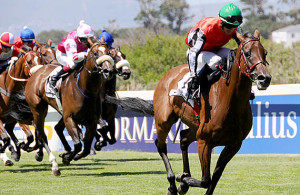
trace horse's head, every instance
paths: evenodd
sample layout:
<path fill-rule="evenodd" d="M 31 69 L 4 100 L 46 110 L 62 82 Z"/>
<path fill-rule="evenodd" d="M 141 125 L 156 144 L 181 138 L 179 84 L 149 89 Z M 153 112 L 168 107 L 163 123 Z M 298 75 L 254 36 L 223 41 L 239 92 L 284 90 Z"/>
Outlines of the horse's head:
<path fill-rule="evenodd" d="M 51 47 L 52 41 L 50 38 L 46 44 L 42 44 L 37 41 L 36 42 L 37 46 L 38 44 L 38 51 L 42 59 L 42 64 L 50 64 L 54 62 L 54 63 L 58 63 L 56 59 L 56 53 L 52 46 Z"/>
<path fill-rule="evenodd" d="M 26 78 L 30 77 L 33 72 L 32 70 L 36 67 L 40 67 L 42 65 L 40 65 L 42 61 L 37 51 L 37 47 L 35 46 L 32 51 L 25 51 L 22 49 L 20 49 L 21 56 L 20 56 L 15 65 L 13 72 L 19 77 L 23 74 Z M 9 76 L 15 80 L 25 81 L 27 80 L 15 78 L 11 76 L 12 66 L 12 64 L 11 63 L 9 70 Z M 17 73 L 18 72 L 20 73 Z"/>
<path fill-rule="evenodd" d="M 238 39 L 242 42 L 241 43 L 239 47 L 240 52 L 239 65 L 243 73 L 247 76 L 254 82 L 256 82 L 258 90 L 265 90 L 270 84 L 271 80 L 271 76 L 267 67 L 268 63 L 266 60 L 267 51 L 265 50 L 260 41 L 260 34 L 258 30 L 255 30 L 254 35 L 254 36 L 247 34 L 244 36 L 238 33 L 237 34 Z"/>
<path fill-rule="evenodd" d="M 115 70 L 114 61 L 110 55 L 107 54 L 109 54 L 109 50 L 105 44 L 104 38 L 100 43 L 94 42 L 89 38 L 88 37 L 88 41 L 90 46 L 87 56 L 87 61 L 85 66 L 88 71 L 92 73 L 98 73 L 103 75 L 105 79 L 109 79 L 112 78 L 113 74 L 115 74 Z"/>
<path fill-rule="evenodd" d="M 111 57 L 113 58 L 116 65 L 116 68 L 118 72 L 118 75 L 122 76 L 124 80 L 126 80 L 130 78 L 131 73 L 130 69 L 130 65 L 128 61 L 126 59 L 126 55 L 121 52 L 120 47 L 116 48 L 111 48 L 109 52 Z"/>

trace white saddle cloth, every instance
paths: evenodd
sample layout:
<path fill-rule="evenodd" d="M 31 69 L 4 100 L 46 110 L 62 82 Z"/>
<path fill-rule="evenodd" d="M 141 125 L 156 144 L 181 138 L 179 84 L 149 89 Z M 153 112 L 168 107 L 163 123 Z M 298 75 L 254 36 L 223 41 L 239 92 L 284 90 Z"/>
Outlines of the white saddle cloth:
<path fill-rule="evenodd" d="M 185 101 L 188 97 L 188 83 L 191 81 L 192 77 L 190 76 L 190 72 L 189 72 L 185 74 L 183 78 L 179 81 L 178 80 L 178 85 L 177 89 L 173 89 L 169 92 L 169 96 L 180 96 L 184 98 Z M 192 107 L 194 107 L 194 100 L 190 98 L 189 97 L 188 102 Z"/>

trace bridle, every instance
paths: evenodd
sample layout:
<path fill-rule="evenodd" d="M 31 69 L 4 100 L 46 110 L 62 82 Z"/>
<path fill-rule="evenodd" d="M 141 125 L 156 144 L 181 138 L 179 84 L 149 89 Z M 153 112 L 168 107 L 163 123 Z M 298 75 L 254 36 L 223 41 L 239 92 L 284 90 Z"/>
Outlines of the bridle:
<path fill-rule="evenodd" d="M 254 39 L 250 39 L 244 42 L 240 45 L 241 49 L 241 51 L 240 49 L 244 62 L 244 64 L 246 68 L 246 70 L 242 70 L 241 67 L 240 62 L 240 58 L 238 62 L 235 63 L 238 63 L 239 68 L 244 75 L 245 75 L 253 81 L 253 79 L 251 77 L 252 72 L 255 67 L 259 64 L 262 64 L 266 66 L 268 63 L 268 62 L 263 60 L 259 60 L 259 61 L 251 65 L 252 64 L 248 61 L 246 56 L 245 55 L 245 51 L 244 53 L 243 47 L 248 43 L 256 41 L 260 41 L 260 39 L 256 38 L 252 38 Z"/>
<path fill-rule="evenodd" d="M 31 51 L 27 52 L 24 56 L 23 54 L 23 58 L 25 63 L 25 68 L 29 69 L 28 70 L 29 77 L 31 77 L 30 68 L 31 70 L 31 68 L 28 63 L 26 59 L 26 58 L 28 55 L 29 54 L 34 52 L 36 51 Z M 24 79 L 20 78 L 16 78 L 12 76 L 11 75 L 10 73 L 13 65 L 15 64 L 11 63 L 8 70 L 8 73 L 11 79 L 12 77 L 12 79 L 17 81 L 21 81 L 25 82 L 28 81 L 29 78 Z M 17 60 L 16 64 L 18 62 Z"/>
<path fill-rule="evenodd" d="M 39 48 L 39 53 L 41 58 L 44 59 L 46 64 L 50 64 L 57 58 L 54 57 L 50 60 L 49 61 L 44 57 L 42 56 L 41 49 L 43 48 L 47 48 L 47 47 L 51 48 L 51 46 L 44 45 L 42 48 Z"/>
<path fill-rule="evenodd" d="M 93 74 L 100 74 L 104 73 L 105 70 L 102 66 L 103 62 L 107 61 L 113 66 L 114 66 L 114 62 L 111 56 L 105 54 L 101 56 L 97 59 L 96 60 L 96 56 L 93 53 L 92 49 L 96 46 L 100 45 L 101 47 L 100 43 L 96 43 L 89 49 L 88 53 L 90 54 L 87 57 L 86 61 L 92 59 L 93 63 L 95 66 L 95 68 L 92 68 L 91 65 L 91 63 L 89 67 L 86 67 L 87 62 L 86 64 L 85 62 L 84 68 L 88 73 Z"/>

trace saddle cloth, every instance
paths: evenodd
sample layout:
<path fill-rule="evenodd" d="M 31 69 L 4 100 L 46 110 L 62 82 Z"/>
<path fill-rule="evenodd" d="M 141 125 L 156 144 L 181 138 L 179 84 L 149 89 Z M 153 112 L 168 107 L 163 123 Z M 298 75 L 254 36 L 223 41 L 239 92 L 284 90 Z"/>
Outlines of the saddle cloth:
<path fill-rule="evenodd" d="M 59 70 L 54 69 L 49 75 L 46 82 L 45 83 L 45 90 L 46 96 L 50 98 L 55 98 L 60 96 L 57 96 L 57 94 L 59 91 L 61 85 L 62 79 L 62 78 L 59 79 L 56 84 L 56 89 L 53 88 L 49 83 L 49 81 L 53 75 L 56 75 Z"/>
<path fill-rule="evenodd" d="M 190 72 L 189 72 L 185 74 L 183 78 L 179 81 L 178 80 L 178 85 L 177 89 L 173 89 L 169 92 L 169 96 L 180 96 L 184 98 L 184 100 L 185 100 L 189 101 L 188 102 L 194 109 L 194 100 L 190 98 L 187 100 L 187 99 L 188 97 L 188 84 L 192 79 L 191 75 L 190 77 Z"/>

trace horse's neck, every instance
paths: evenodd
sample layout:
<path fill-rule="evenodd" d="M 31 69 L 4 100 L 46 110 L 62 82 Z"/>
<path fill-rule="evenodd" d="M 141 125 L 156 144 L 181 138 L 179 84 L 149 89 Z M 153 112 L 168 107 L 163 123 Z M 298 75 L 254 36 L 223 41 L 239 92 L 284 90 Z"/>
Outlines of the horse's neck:
<path fill-rule="evenodd" d="M 6 78 L 7 89 L 11 91 L 18 90 L 24 89 L 25 83 L 24 81 L 17 81 L 10 77 L 10 74 L 13 77 L 21 79 L 26 77 L 24 68 L 25 66 L 23 65 L 24 59 L 20 58 L 16 63 L 7 73 Z"/>
<path fill-rule="evenodd" d="M 220 101 L 226 101 L 230 104 L 232 102 L 237 102 L 240 104 L 245 104 L 249 102 L 249 98 L 250 96 L 252 83 L 250 79 L 240 70 L 239 63 L 242 63 L 243 59 L 241 57 L 241 53 L 238 51 L 231 71 L 229 80 L 224 79 L 220 79 L 216 87 L 219 88 L 219 92 L 223 94 L 218 97 L 220 97 Z M 223 98 L 226 97 L 228 98 Z"/>
<path fill-rule="evenodd" d="M 88 94 L 93 96 L 97 96 L 99 94 L 101 83 L 102 85 L 102 76 L 99 74 L 91 73 L 86 70 L 84 67 L 79 76 L 79 80 L 78 85 L 81 91 Z"/>

